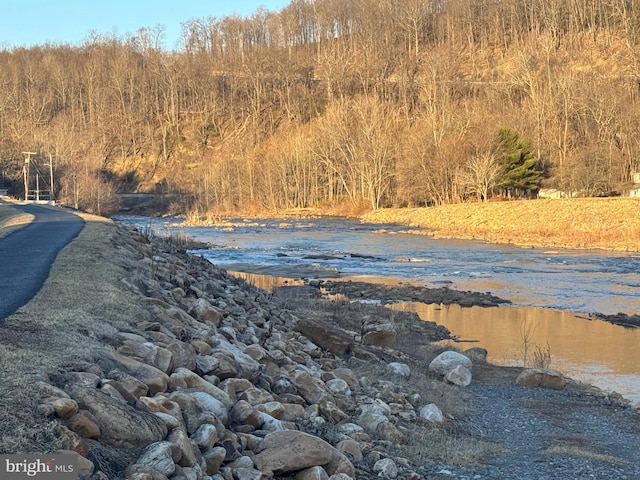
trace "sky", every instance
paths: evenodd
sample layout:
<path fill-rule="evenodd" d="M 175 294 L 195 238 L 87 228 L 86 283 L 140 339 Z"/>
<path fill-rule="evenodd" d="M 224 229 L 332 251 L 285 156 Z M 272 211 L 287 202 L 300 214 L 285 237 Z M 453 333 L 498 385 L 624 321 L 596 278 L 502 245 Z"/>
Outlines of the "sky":
<path fill-rule="evenodd" d="M 165 37 L 164 46 L 168 49 L 177 48 L 182 23 L 195 18 L 220 17 L 233 14 L 248 16 L 260 7 L 273 11 L 278 11 L 290 3 L 290 0 L 0 0 L 0 48 L 28 47 L 46 44 L 63 44 L 79 45 L 93 32 L 105 35 L 113 35 L 122 38 L 135 33 L 142 27 L 153 28 L 159 25 L 164 27 Z"/>

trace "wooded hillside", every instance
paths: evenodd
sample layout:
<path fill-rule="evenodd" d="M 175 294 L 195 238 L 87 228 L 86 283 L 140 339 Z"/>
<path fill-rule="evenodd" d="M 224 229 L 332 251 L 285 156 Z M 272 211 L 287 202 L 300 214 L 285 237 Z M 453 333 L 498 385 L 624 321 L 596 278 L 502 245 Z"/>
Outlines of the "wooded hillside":
<path fill-rule="evenodd" d="M 49 162 L 53 163 L 57 198 L 70 205 L 99 213 L 109 211 L 116 190 L 174 193 L 173 210 L 199 213 L 339 206 L 347 209 L 434 205 L 501 196 L 530 197 L 542 186 L 582 195 L 629 194 L 633 171 L 640 171 L 640 0 L 294 0 L 278 13 L 259 9 L 251 17 L 197 18 L 182 25 L 182 47 L 173 51 L 163 48 L 163 28 L 143 28 L 135 35 L 122 38 L 92 34 L 80 45 L 48 45 L 0 50 L 0 179 L 16 196 L 24 195 L 24 151 L 33 151 L 28 189 L 35 189 L 35 174 L 40 171 L 40 188 L 48 183 Z"/>

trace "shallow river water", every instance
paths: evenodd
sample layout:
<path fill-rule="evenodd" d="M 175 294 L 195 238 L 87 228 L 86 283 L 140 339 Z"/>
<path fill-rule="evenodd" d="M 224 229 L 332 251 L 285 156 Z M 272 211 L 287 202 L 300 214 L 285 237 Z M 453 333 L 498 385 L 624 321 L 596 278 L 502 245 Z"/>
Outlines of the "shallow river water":
<path fill-rule="evenodd" d="M 640 313 L 640 253 L 612 253 L 600 251 L 528 248 L 471 241 L 435 239 L 409 232 L 405 227 L 370 225 L 338 219 L 239 221 L 232 226 L 210 227 L 183 227 L 144 218 L 122 217 L 119 221 L 158 231 L 176 229 L 192 238 L 218 245 L 218 248 L 195 251 L 217 265 L 233 271 L 289 278 L 312 277 L 373 277 L 384 282 L 408 281 L 434 287 L 445 286 L 461 290 L 486 291 L 513 302 L 510 306 L 490 308 L 410 304 L 402 304 L 395 307 L 415 311 L 423 318 L 444 325 L 456 336 L 488 349 L 491 362 L 504 365 L 524 363 L 523 330 L 529 331 L 531 344 L 551 352 L 552 366 L 576 379 L 618 392 L 640 404 L 640 329 L 630 329 L 587 318 L 590 313 Z"/>

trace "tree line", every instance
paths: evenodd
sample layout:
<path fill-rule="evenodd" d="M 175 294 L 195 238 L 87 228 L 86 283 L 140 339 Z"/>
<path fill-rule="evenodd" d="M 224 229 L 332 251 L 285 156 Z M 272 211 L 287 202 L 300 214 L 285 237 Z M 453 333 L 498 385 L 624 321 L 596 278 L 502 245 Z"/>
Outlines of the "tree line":
<path fill-rule="evenodd" d="M 277 13 L 261 9 L 247 17 L 231 16 L 194 19 L 184 23 L 179 47 L 165 48 L 163 26 L 142 29 L 125 37 L 92 33 L 80 45 L 56 44 L 0 50 L 0 182 L 19 196 L 32 187 L 24 178 L 24 151 L 36 152 L 33 162 L 54 163 L 56 198 L 70 206 L 104 214 L 114 207 L 114 193 L 135 191 L 171 193 L 174 212 L 243 212 L 343 205 L 353 209 L 389 206 L 424 206 L 478 199 L 533 197 L 542 186 L 582 195 L 628 194 L 632 173 L 640 170 L 640 108 L 640 0 L 293 0 Z"/>

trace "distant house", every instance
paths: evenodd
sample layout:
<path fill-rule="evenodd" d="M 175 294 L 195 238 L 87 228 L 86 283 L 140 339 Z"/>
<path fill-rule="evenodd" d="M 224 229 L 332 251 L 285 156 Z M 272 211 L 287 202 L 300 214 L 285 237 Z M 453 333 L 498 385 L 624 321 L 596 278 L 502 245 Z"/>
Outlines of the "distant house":
<path fill-rule="evenodd" d="M 630 191 L 630 197 L 640 197 L 640 172 L 635 172 L 631 173 L 632 181 L 634 185 Z"/>
<path fill-rule="evenodd" d="M 577 193 L 575 192 L 568 194 L 565 192 L 560 190 L 549 188 L 543 188 L 538 191 L 538 198 L 544 198 L 557 199 L 570 197 L 573 198 L 577 197 Z"/>
<path fill-rule="evenodd" d="M 7 196 L 8 194 L 8 189 L 6 188 L 0 188 L 0 197 L 3 196 Z"/>

